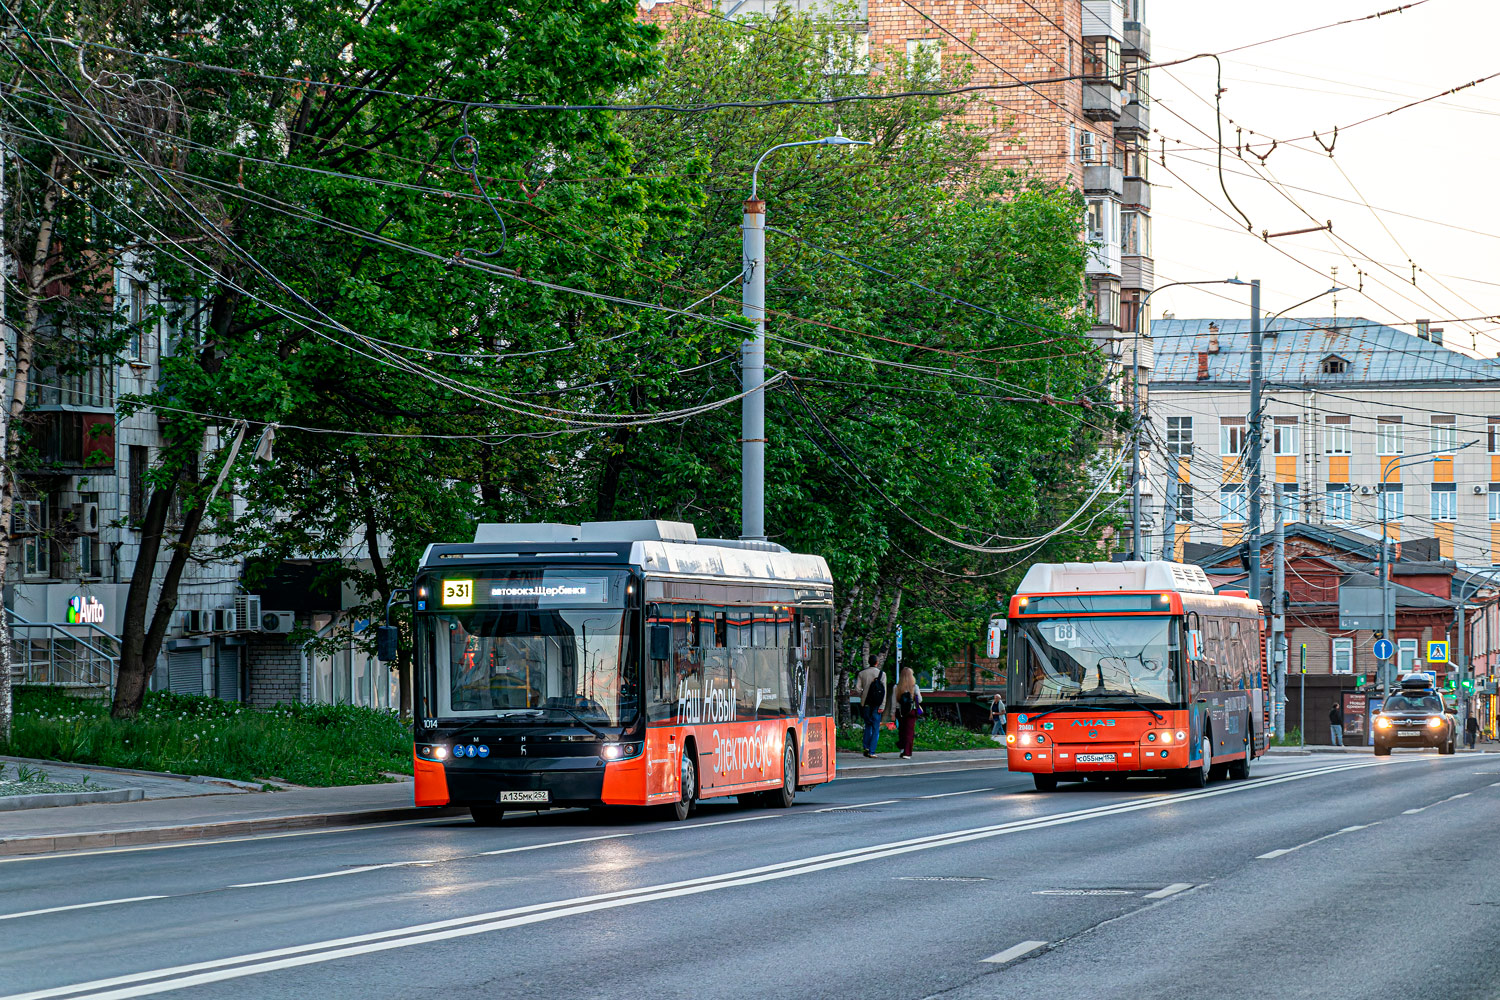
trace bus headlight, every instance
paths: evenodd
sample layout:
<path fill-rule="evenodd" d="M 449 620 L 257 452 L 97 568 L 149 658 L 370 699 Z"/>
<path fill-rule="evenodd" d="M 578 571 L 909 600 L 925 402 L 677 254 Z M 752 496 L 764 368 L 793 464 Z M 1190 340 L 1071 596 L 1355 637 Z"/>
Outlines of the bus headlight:
<path fill-rule="evenodd" d="M 607 760 L 620 760 L 636 756 L 642 752 L 643 744 L 638 742 L 636 743 L 605 743 L 601 749 L 601 756 Z"/>
<path fill-rule="evenodd" d="M 439 761 L 446 760 L 448 753 L 448 747 L 439 744 L 431 745 L 418 744 L 416 747 L 417 756 L 428 760 Z"/>

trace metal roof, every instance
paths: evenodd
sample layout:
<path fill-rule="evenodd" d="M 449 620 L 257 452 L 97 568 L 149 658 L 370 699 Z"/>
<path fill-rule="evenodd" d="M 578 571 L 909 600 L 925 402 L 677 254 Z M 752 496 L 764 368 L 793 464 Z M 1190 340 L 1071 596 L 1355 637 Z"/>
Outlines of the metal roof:
<path fill-rule="evenodd" d="M 1267 382 L 1368 388 L 1373 384 L 1406 386 L 1474 382 L 1491 383 L 1500 378 L 1500 359 L 1474 357 L 1418 337 L 1412 332 L 1356 317 L 1284 318 L 1268 321 L 1263 330 L 1264 376 Z M 1151 332 L 1156 359 L 1150 385 L 1169 388 L 1200 387 L 1207 389 L 1222 388 L 1227 384 L 1249 385 L 1249 317 L 1234 319 L 1167 319 L 1151 321 Z M 1323 361 L 1333 354 L 1348 362 L 1343 374 L 1324 374 Z M 1199 380 L 1199 355 L 1206 351 L 1209 377 Z M 1212 351 L 1210 324 L 1217 328 L 1217 352 Z"/>

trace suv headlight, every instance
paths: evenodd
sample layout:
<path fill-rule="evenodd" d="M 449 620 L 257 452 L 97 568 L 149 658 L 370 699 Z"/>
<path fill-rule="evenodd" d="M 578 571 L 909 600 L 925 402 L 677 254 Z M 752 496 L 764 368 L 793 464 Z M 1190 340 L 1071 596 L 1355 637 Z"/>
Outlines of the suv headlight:
<path fill-rule="evenodd" d="M 1436 729 L 1442 727 L 1444 720 L 1440 717 L 1432 717 L 1427 720 L 1428 727 Z"/>
<path fill-rule="evenodd" d="M 1376 728 L 1381 729 L 1387 729 L 1392 726 L 1392 722 L 1388 717 L 1382 716 L 1377 716 L 1375 723 Z"/>

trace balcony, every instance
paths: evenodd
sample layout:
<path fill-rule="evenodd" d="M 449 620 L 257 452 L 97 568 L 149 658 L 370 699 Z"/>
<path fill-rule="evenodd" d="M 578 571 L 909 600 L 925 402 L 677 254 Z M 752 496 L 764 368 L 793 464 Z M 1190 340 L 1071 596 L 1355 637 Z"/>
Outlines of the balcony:
<path fill-rule="evenodd" d="M 1092 277 L 1112 277 L 1118 279 L 1121 275 L 1121 248 L 1119 244 L 1106 242 L 1090 247 L 1085 272 Z"/>
<path fill-rule="evenodd" d="M 1150 131 L 1150 122 L 1149 104 L 1137 100 L 1133 100 L 1121 108 L 1115 131 L 1135 132 L 1145 137 Z"/>
<path fill-rule="evenodd" d="M 35 465 L 30 471 L 44 473 L 113 475 L 115 462 L 115 418 L 113 413 L 96 413 L 67 410 L 46 410 L 42 411 L 28 411 L 24 418 L 35 452 Z"/>
<path fill-rule="evenodd" d="M 1150 60 L 1151 37 L 1149 29 L 1140 21 L 1124 21 L 1124 40 L 1123 49 L 1126 53 L 1139 55 L 1143 60 Z"/>
<path fill-rule="evenodd" d="M 1082 88 L 1083 112 L 1085 117 L 1092 121 L 1118 121 L 1122 108 L 1121 91 L 1112 80 L 1085 80 Z"/>
<path fill-rule="evenodd" d="M 1146 179 L 1139 177 L 1126 177 L 1123 182 L 1122 203 L 1129 206 L 1137 206 L 1142 209 L 1149 210 L 1151 206 L 1151 185 Z"/>
<path fill-rule="evenodd" d="M 1123 169 L 1109 164 L 1102 163 L 1084 164 L 1083 171 L 1083 187 L 1086 194 L 1107 194 L 1119 198 L 1123 193 L 1124 182 Z"/>
<path fill-rule="evenodd" d="M 1096 36 L 1107 36 L 1119 39 L 1123 37 L 1125 23 L 1123 6 L 1116 0 L 1082 0 L 1082 32 L 1083 37 Z"/>
<path fill-rule="evenodd" d="M 1132 255 L 1121 257 L 1121 287 L 1139 289 L 1148 292 L 1154 288 L 1154 262 L 1151 257 Z"/>

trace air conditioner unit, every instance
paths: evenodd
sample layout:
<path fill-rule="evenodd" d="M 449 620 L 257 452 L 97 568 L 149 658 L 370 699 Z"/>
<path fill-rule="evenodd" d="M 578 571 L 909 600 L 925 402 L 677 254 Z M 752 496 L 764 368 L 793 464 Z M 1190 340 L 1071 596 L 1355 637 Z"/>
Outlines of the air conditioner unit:
<path fill-rule="evenodd" d="M 217 633 L 235 631 L 235 610 L 231 608 L 219 608 L 212 610 L 210 618 L 208 622 L 211 626 L 210 631 Z"/>
<path fill-rule="evenodd" d="M 1359 492 L 1364 495 L 1368 495 L 1378 490 L 1368 485 L 1359 487 Z"/>
<path fill-rule="evenodd" d="M 27 536 L 41 534 L 45 528 L 44 519 L 44 509 L 41 501 L 31 500 L 22 500 L 15 505 L 12 516 L 11 532 L 12 536 Z"/>
<path fill-rule="evenodd" d="M 260 614 L 260 630 L 265 633 L 280 634 L 287 634 L 291 633 L 295 624 L 295 613 L 288 611 L 265 611 Z"/>
<path fill-rule="evenodd" d="M 189 609 L 183 611 L 182 623 L 184 631 L 191 634 L 209 631 L 205 627 L 205 612 L 199 609 Z"/>
<path fill-rule="evenodd" d="M 1476 495 L 1482 495 L 1487 492 L 1486 487 L 1479 485 L 1474 485 L 1472 488 L 1472 492 Z"/>
<path fill-rule="evenodd" d="M 88 502 L 73 505 L 73 526 L 76 531 L 83 534 L 98 534 L 100 529 L 100 511 L 98 503 Z"/>
<path fill-rule="evenodd" d="M 236 595 L 234 599 L 234 610 L 235 626 L 234 631 L 261 631 L 261 599 L 259 595 Z"/>

